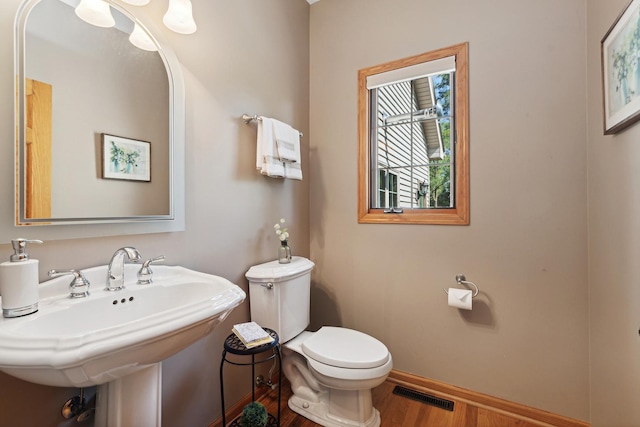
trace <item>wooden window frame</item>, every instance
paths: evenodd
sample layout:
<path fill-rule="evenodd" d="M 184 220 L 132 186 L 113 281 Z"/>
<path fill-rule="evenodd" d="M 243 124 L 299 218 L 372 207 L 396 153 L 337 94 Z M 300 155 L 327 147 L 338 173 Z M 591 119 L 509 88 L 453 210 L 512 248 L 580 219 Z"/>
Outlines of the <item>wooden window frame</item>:
<path fill-rule="evenodd" d="M 428 224 L 455 225 L 468 225 L 470 221 L 469 204 L 469 97 L 468 60 L 468 43 L 463 43 L 359 70 L 358 75 L 358 223 Z M 370 176 L 371 160 L 369 131 L 370 127 L 369 112 L 370 98 L 366 83 L 369 76 L 451 56 L 455 57 L 456 66 L 454 88 L 454 101 L 455 133 L 452 137 L 452 150 L 454 150 L 455 167 L 454 178 L 454 196 L 455 206 L 451 208 L 428 208 L 414 209 L 404 208 L 402 213 L 383 213 L 384 209 L 371 208 Z"/>

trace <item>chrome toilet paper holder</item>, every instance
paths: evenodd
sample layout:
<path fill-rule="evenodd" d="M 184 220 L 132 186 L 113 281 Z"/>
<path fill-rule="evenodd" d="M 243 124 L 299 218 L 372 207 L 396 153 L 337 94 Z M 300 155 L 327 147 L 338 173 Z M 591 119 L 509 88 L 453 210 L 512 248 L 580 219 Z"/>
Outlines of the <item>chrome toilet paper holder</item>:
<path fill-rule="evenodd" d="M 466 285 L 464 286 L 470 285 L 474 287 L 472 288 L 475 288 L 473 295 L 472 293 L 472 298 L 474 298 L 478 295 L 479 291 L 479 290 L 478 286 L 474 283 L 470 281 L 467 281 L 465 275 L 463 274 L 457 274 L 456 277 L 456 282 L 460 285 Z M 445 293 L 448 294 L 448 293 L 447 289 L 443 289 Z"/>

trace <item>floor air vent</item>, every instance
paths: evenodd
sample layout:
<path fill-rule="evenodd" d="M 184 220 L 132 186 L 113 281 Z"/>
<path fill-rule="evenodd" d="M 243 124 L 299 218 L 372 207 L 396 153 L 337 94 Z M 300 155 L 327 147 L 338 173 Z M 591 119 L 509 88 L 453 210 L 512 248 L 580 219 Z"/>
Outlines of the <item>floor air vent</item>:
<path fill-rule="evenodd" d="M 394 394 L 415 400 L 449 411 L 453 411 L 454 407 L 454 402 L 444 399 L 439 398 L 403 387 L 399 386 L 396 386 L 393 391 L 393 395 Z"/>

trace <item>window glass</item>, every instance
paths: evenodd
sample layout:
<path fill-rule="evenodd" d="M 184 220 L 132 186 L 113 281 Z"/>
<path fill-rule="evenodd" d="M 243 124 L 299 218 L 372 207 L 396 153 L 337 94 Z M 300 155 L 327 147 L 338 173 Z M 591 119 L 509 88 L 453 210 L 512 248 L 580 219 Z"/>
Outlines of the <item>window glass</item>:
<path fill-rule="evenodd" d="M 379 171 L 394 171 L 399 177 L 395 179 L 399 184 L 400 204 L 392 206 L 382 204 L 383 199 L 372 197 L 372 208 L 396 207 L 421 209 L 453 206 L 453 198 L 449 197 L 452 186 L 450 140 L 452 119 L 450 105 L 452 73 L 446 73 L 388 85 L 371 89 L 371 111 L 375 113 L 376 129 L 371 134 L 372 155 Z M 371 189 L 381 188 L 384 183 L 373 182 Z M 386 175 L 374 172 L 371 177 L 380 179 Z M 426 190 L 430 197 L 418 195 Z"/>

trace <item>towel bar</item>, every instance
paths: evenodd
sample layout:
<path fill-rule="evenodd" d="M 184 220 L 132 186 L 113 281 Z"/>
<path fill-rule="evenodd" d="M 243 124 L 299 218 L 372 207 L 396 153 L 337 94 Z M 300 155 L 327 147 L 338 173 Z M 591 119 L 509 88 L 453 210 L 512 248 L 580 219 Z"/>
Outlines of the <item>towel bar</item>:
<path fill-rule="evenodd" d="M 246 125 L 253 121 L 261 121 L 262 119 L 261 117 L 257 115 L 252 115 L 254 116 L 245 113 L 245 114 L 242 115 L 242 119 Z M 300 136 L 302 137 L 303 135 L 303 133 L 299 131 Z"/>

